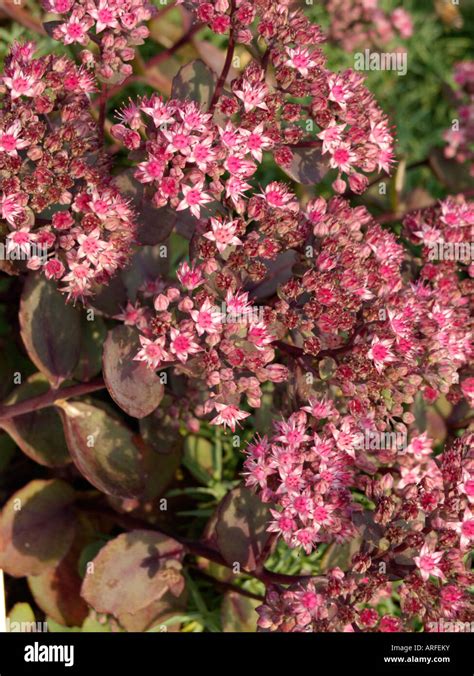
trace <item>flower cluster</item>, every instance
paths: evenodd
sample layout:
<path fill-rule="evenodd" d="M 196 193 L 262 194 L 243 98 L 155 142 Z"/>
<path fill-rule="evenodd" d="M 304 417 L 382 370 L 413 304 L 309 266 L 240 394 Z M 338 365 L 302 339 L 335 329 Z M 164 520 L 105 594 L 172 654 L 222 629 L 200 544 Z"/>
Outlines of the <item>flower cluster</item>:
<path fill-rule="evenodd" d="M 271 152 L 278 164 L 292 172 L 294 163 L 317 163 L 318 159 L 328 169 L 338 171 L 333 186 L 339 192 L 344 192 L 347 178 L 352 191 L 362 193 L 368 184 L 365 174 L 377 171 L 389 171 L 393 160 L 393 140 L 387 119 L 364 84 L 362 75 L 349 70 L 337 74 L 328 70 L 320 45 L 323 39 L 318 28 L 299 11 L 290 12 L 284 4 L 259 2 L 251 10 L 246 2 L 231 16 L 234 23 L 248 10 L 260 18 L 254 31 L 268 41 L 267 53 L 260 59 L 252 61 L 242 74 L 232 82 L 231 91 L 219 91 L 210 108 L 219 110 L 219 123 L 190 104 L 171 100 L 166 103 L 156 96 L 125 107 L 120 124 L 114 127 L 113 134 L 130 149 L 142 152 L 144 161 L 137 176 L 138 180 L 152 183 L 157 189 L 156 201 L 160 204 L 172 199 L 182 208 L 200 192 L 201 197 L 194 211 L 197 216 L 201 202 L 230 199 L 237 205 L 251 188 L 247 180 L 255 173 L 264 151 Z M 228 18 L 229 3 L 217 3 L 213 11 L 221 10 Z M 269 67 L 273 68 L 274 82 L 269 81 L 267 75 Z M 238 27 L 232 23 L 231 31 L 239 39 Z M 307 104 L 297 103 L 294 99 L 307 99 Z"/>
<path fill-rule="evenodd" d="M 443 631 L 443 621 L 468 622 L 472 617 L 473 608 L 469 593 L 474 577 L 467 567 L 467 555 L 474 539 L 474 515 L 471 509 L 474 498 L 474 437 L 468 433 L 457 440 L 438 458 L 433 458 L 429 440 L 425 436 L 412 439 L 411 444 L 399 454 L 401 464 L 385 462 L 386 472 L 376 474 L 372 469 L 357 485 L 375 505 L 374 512 L 358 513 L 359 548 L 348 561 L 349 573 L 333 567 L 324 575 L 286 589 L 268 588 L 264 605 L 259 608 L 259 627 L 263 630 L 294 632 L 309 631 L 373 631 L 390 632 L 419 630 L 420 626 L 426 631 Z M 389 599 L 394 589 L 392 580 L 402 580 L 397 586 L 400 602 L 400 616 L 380 612 L 384 599 Z M 292 518 L 303 519 L 311 500 L 304 502 L 301 498 Z M 328 476 L 316 476 L 314 484 L 314 495 L 319 495 L 319 488 L 328 481 Z M 295 484 L 287 480 L 285 488 L 280 493 L 280 499 L 291 494 Z M 301 484 L 311 465 L 307 455 L 302 462 Z"/>
<path fill-rule="evenodd" d="M 444 139 L 447 144 L 444 152 L 447 158 L 454 158 L 460 163 L 468 163 L 471 175 L 474 176 L 474 61 L 465 61 L 457 64 L 454 73 L 454 79 L 459 88 L 454 94 L 458 104 L 456 119 L 453 120 L 452 127 L 444 133 Z"/>
<path fill-rule="evenodd" d="M 459 374 L 472 358 L 472 321 L 469 308 L 472 282 L 458 278 L 456 262 L 438 263 L 428 262 L 420 267 L 417 280 L 405 280 L 399 270 L 404 256 L 394 237 L 380 228 L 362 208 L 352 209 L 340 198 L 333 198 L 328 204 L 320 198 L 308 204 L 306 216 L 314 226 L 314 258 L 299 267 L 300 279 L 294 277 L 282 286 L 274 306 L 275 320 L 291 328 L 292 343 L 279 340 L 278 347 L 294 361 L 295 393 L 302 399 L 310 393 L 310 400 L 286 421 L 276 423 L 274 436 L 257 440 L 249 446 L 246 466 L 247 485 L 257 488 L 263 500 L 278 505 L 270 530 L 278 532 L 291 547 L 303 546 L 308 553 L 319 543 L 352 537 L 353 504 L 348 486 L 353 486 L 355 469 L 376 472 L 377 464 L 362 442 L 370 435 L 407 435 L 414 416 L 407 406 L 413 404 L 419 390 L 427 403 L 432 404 L 443 394 L 455 404 L 464 396 L 468 402 L 472 401 L 474 380 L 466 377 L 459 387 Z M 461 241 L 466 227 L 472 237 L 473 204 L 449 199 L 437 207 L 408 217 L 405 224 L 416 238 L 432 231 L 438 240 L 443 228 L 449 240 Z M 435 476 L 434 464 L 419 466 L 433 450 L 425 435 L 413 438 L 406 452 L 396 447 L 383 447 L 377 462 L 400 464 L 401 478 L 397 488 L 403 489 L 427 476 Z M 313 358 L 319 359 L 317 372 Z M 314 514 L 323 514 L 322 522 Z"/>
<path fill-rule="evenodd" d="M 357 48 L 372 47 L 379 49 L 392 41 L 398 35 L 403 39 L 410 38 L 413 32 L 413 26 L 410 14 L 401 7 L 394 10 L 390 13 L 385 12 L 379 5 L 379 0 L 326 0 L 325 5 L 330 17 L 330 26 L 328 32 L 328 38 L 333 42 L 340 44 L 343 49 L 350 52 Z"/>
<path fill-rule="evenodd" d="M 7 225 L 6 241 L 8 254 L 13 258 L 27 258 L 29 269 L 42 269 L 47 277 L 58 281 L 65 292 L 74 299 L 90 295 L 95 284 L 106 282 L 115 271 L 125 263 L 134 234 L 133 213 L 110 179 L 101 151 L 97 127 L 90 112 L 89 94 L 96 89 L 90 75 L 67 58 L 50 56 L 33 59 L 34 43 L 14 45 L 6 60 L 4 74 L 0 80 L 0 217 Z"/>
<path fill-rule="evenodd" d="M 44 9 L 61 17 L 53 26 L 52 34 L 55 39 L 67 45 L 80 45 L 87 48 L 91 42 L 97 46 L 93 49 L 84 49 L 81 53 L 81 58 L 84 65 L 95 69 L 96 75 L 103 81 L 110 83 L 120 83 L 133 72 L 129 62 L 133 60 L 135 53 L 134 47 L 143 43 L 150 33 L 145 23 L 153 16 L 154 8 L 147 0 L 42 0 Z"/>
<path fill-rule="evenodd" d="M 176 373 L 184 373 L 202 383 L 201 392 L 196 392 L 196 414 L 202 416 L 215 411 L 211 423 L 221 425 L 235 431 L 236 425 L 250 414 L 239 408 L 242 397 L 246 397 L 250 407 L 259 408 L 262 394 L 260 385 L 265 381 L 282 382 L 288 378 L 287 367 L 273 363 L 276 350 L 271 346 L 275 339 L 265 313 L 259 314 L 259 308 L 252 306 L 247 293 L 230 287 L 225 294 L 219 291 L 217 264 L 212 263 L 191 265 L 184 261 L 179 267 L 177 273 L 179 284 L 167 283 L 159 279 L 144 286 L 140 299 L 133 305 L 129 304 L 117 318 L 140 329 L 141 348 L 134 359 L 145 362 L 153 371 L 173 366 Z M 153 309 L 147 303 L 147 299 L 153 300 Z M 219 223 L 213 218 L 213 224 Z"/>

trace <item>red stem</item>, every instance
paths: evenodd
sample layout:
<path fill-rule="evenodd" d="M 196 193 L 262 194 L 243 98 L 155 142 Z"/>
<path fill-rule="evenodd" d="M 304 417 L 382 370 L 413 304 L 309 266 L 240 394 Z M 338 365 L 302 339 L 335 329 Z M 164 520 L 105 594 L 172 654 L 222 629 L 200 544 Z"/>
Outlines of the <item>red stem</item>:
<path fill-rule="evenodd" d="M 216 105 L 221 95 L 225 83 L 231 67 L 235 48 L 235 38 L 233 25 L 231 24 L 226 58 L 223 69 L 217 82 L 209 108 L 210 112 L 214 111 Z M 232 16 L 235 10 L 235 0 L 231 0 L 230 15 Z"/>
<path fill-rule="evenodd" d="M 4 405 L 0 406 L 0 423 L 21 415 L 52 406 L 54 405 L 56 401 L 91 393 L 105 388 L 105 383 L 101 377 L 87 383 L 83 383 L 63 388 L 53 389 L 39 396 L 10 405 Z"/>

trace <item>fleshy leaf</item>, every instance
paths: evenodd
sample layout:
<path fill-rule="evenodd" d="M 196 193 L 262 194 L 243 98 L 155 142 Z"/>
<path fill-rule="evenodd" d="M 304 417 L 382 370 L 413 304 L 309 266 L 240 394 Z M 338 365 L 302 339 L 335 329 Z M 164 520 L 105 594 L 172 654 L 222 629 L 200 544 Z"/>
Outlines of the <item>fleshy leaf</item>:
<path fill-rule="evenodd" d="M 207 109 L 210 103 L 215 88 L 216 80 L 215 74 L 201 59 L 196 59 L 181 68 L 173 80 L 171 99 L 172 98 L 183 100 L 191 100 L 201 104 L 201 106 Z"/>
<path fill-rule="evenodd" d="M 132 417 L 142 418 L 153 412 L 161 402 L 164 394 L 164 387 L 160 380 L 159 376 L 142 362 L 133 361 L 139 349 L 138 331 L 132 327 L 123 325 L 117 327 L 110 331 L 104 344 L 103 359 L 103 371 L 105 383 L 110 394 L 119 407 Z"/>
<path fill-rule="evenodd" d="M 168 207 L 157 208 L 153 205 L 144 185 L 136 180 L 134 176 L 134 169 L 125 169 L 116 177 L 115 181 L 124 196 L 129 198 L 136 214 L 138 226 L 137 233 L 137 242 L 141 245 L 153 246 L 168 239 L 173 229 L 177 219 L 177 213 Z"/>
<path fill-rule="evenodd" d="M 32 275 L 27 278 L 21 299 L 19 317 L 22 339 L 30 358 L 39 370 L 46 375 L 53 387 L 57 387 L 74 371 L 80 355 L 80 315 L 77 309 L 65 302 L 65 297 L 58 291 L 53 283 L 42 277 Z"/>
<path fill-rule="evenodd" d="M 39 464 L 51 467 L 57 467 L 67 465 L 71 460 L 68 451 L 60 417 L 54 407 L 50 407 L 15 417 L 2 423 L 2 426 L 26 455 Z M 32 376 L 15 390 L 4 403 L 10 405 L 42 394 L 50 389 L 47 381 L 42 374 L 38 373 Z"/>
<path fill-rule="evenodd" d="M 270 535 L 266 529 L 270 519 L 269 507 L 262 503 L 259 498 L 241 485 L 229 492 L 218 508 L 217 521 L 215 528 L 218 548 L 226 561 L 230 566 L 239 563 L 241 567 L 250 570 L 255 569 L 259 558 Z"/>
<path fill-rule="evenodd" d="M 180 560 L 183 554 L 183 548 L 179 543 L 159 533 L 146 530 L 136 530 L 120 535 L 102 548 L 93 562 L 93 570 L 85 577 L 81 593 L 86 602 L 98 612 L 110 614 L 118 618 L 123 614 L 135 615 L 163 597 L 169 590 L 176 598 L 182 593 L 184 586 Z"/>
<path fill-rule="evenodd" d="M 89 321 L 84 313 L 81 319 L 81 346 L 79 360 L 74 372 L 74 378 L 79 381 L 86 382 L 92 379 L 100 372 L 102 364 L 101 356 L 103 343 L 106 337 L 107 331 L 103 318 L 95 316 L 93 320 Z"/>
<path fill-rule="evenodd" d="M 326 160 L 322 158 L 320 145 L 316 147 L 302 148 L 292 148 L 293 159 L 288 166 L 284 166 L 280 165 L 287 175 L 295 181 L 304 185 L 308 185 L 319 184 L 330 168 Z"/>
<path fill-rule="evenodd" d="M 84 402 L 70 402 L 62 401 L 57 404 L 60 408 L 66 439 L 72 459 L 83 476 L 99 490 L 109 495 L 122 498 L 141 498 L 146 490 L 153 457 L 152 451 L 139 436 L 134 434 L 118 420 L 101 408 Z"/>
<path fill-rule="evenodd" d="M 67 626 L 80 626 L 87 616 L 88 608 L 80 595 L 81 581 L 77 571 L 77 556 L 71 551 L 59 564 L 56 568 L 50 569 L 39 575 L 28 577 L 28 584 L 35 601 L 45 614 L 60 624 Z"/>
<path fill-rule="evenodd" d="M 16 577 L 41 574 L 59 563 L 69 550 L 75 533 L 75 519 L 72 507 L 75 496 L 74 490 L 65 482 L 58 480 L 34 480 L 13 495 L 3 508 L 0 517 L 0 565 L 7 573 Z"/>

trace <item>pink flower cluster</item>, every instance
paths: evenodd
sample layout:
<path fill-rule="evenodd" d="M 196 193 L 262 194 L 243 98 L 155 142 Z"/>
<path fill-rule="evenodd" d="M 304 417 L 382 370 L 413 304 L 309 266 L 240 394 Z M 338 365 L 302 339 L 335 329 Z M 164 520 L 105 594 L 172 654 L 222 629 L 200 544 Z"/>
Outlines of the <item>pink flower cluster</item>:
<path fill-rule="evenodd" d="M 217 263 L 198 264 L 191 266 L 184 261 L 177 270 L 179 284 L 167 283 L 161 280 L 151 281 L 143 290 L 143 299 L 129 305 L 118 318 L 127 324 L 139 327 L 141 348 L 134 359 L 145 362 L 152 370 L 163 369 L 173 366 L 176 373 L 184 373 L 202 383 L 201 392 L 196 393 L 198 399 L 205 395 L 204 403 L 197 405 L 196 414 L 200 417 L 214 411 L 211 424 L 221 425 L 235 431 L 236 425 L 250 414 L 239 408 L 241 398 L 246 397 L 250 407 L 259 408 L 262 394 L 260 384 L 266 381 L 281 382 L 288 378 L 288 368 L 274 363 L 275 351 L 272 345 L 275 339 L 266 317 L 257 315 L 258 309 L 253 307 L 246 292 L 229 288 L 225 295 L 216 292 Z M 153 310 L 146 303 L 147 299 L 153 300 Z"/>
<path fill-rule="evenodd" d="M 326 0 L 325 5 L 330 18 L 330 24 L 328 32 L 328 39 L 337 43 L 346 51 L 351 51 L 365 47 L 372 47 L 379 49 L 391 42 L 398 36 L 404 39 L 410 38 L 413 32 L 413 24 L 410 14 L 401 7 L 394 10 L 390 13 L 385 12 L 380 6 L 379 0 Z"/>
<path fill-rule="evenodd" d="M 444 139 L 447 144 L 444 152 L 447 158 L 453 158 L 460 163 L 467 163 L 472 176 L 474 176 L 474 61 L 465 61 L 457 64 L 454 73 L 454 79 L 459 88 L 455 93 L 458 104 L 457 114 L 452 127 L 444 133 Z"/>
<path fill-rule="evenodd" d="M 142 44 L 149 34 L 149 29 L 143 24 L 153 16 L 154 8 L 147 0 L 41 0 L 46 11 L 62 16 L 60 20 L 55 23 L 52 29 L 53 38 L 67 45 L 81 45 L 87 48 L 91 42 L 96 44 L 98 50 L 84 49 L 81 53 L 82 64 L 94 69 L 99 79 L 108 83 L 120 83 L 132 73 L 132 67 L 129 63 L 135 56 L 135 46 Z"/>
<path fill-rule="evenodd" d="M 267 13 L 261 16 L 256 31 L 269 41 L 268 51 L 260 61 L 253 61 L 231 85 L 231 91 L 222 91 L 215 102 L 219 111 L 219 122 L 192 104 L 172 100 L 165 103 L 156 95 L 125 107 L 120 123 L 113 128 L 113 134 L 130 149 L 144 154 L 136 177 L 142 182 L 151 183 L 156 190 L 156 204 L 170 203 L 180 209 L 193 207 L 193 215 L 199 215 L 201 206 L 208 202 L 230 200 L 238 208 L 252 186 L 247 182 L 255 173 L 265 151 L 272 152 L 277 163 L 287 169 L 305 153 L 312 150 L 321 154 L 327 168 L 338 171 L 333 187 L 343 193 L 347 186 L 342 176 L 347 177 L 352 191 L 360 194 L 368 186 L 365 174 L 377 171 L 389 171 L 393 160 L 393 138 L 386 118 L 365 86 L 361 75 L 349 70 L 338 74 L 329 71 L 319 45 L 322 40 L 319 30 L 299 11 L 278 13 L 273 2 Z M 269 66 L 273 66 L 274 83 L 266 76 Z M 258 13 L 265 6 L 269 3 L 256 3 Z M 233 17 L 238 17 L 240 9 L 247 7 L 244 2 Z M 306 105 L 294 101 L 307 98 Z M 317 160 L 314 154 L 309 161 L 314 164 Z"/>
<path fill-rule="evenodd" d="M 471 621 L 473 605 L 468 593 L 474 577 L 468 568 L 467 555 L 474 540 L 474 437 L 467 432 L 437 458 L 433 457 L 430 440 L 424 435 L 414 437 L 408 447 L 401 450 L 395 462 L 385 461 L 378 471 L 366 467 L 364 476 L 359 458 L 348 458 L 359 465 L 359 477 L 355 485 L 376 505 L 373 512 L 359 510 L 354 519 L 358 532 L 359 549 L 347 561 L 348 573 L 336 568 L 329 569 L 324 577 L 317 577 L 284 590 L 276 587 L 268 589 L 264 605 L 258 608 L 260 629 L 276 631 L 373 631 L 390 632 L 418 630 L 421 625 L 425 631 L 442 631 L 442 620 Z M 277 513 L 280 520 L 303 520 L 316 502 L 310 495 L 320 497 L 320 488 L 335 478 L 315 474 L 304 503 L 302 499 L 293 497 L 297 480 L 278 480 L 280 490 L 275 493 L 280 503 L 286 501 L 285 511 Z M 380 602 L 391 597 L 394 590 L 393 580 L 401 580 L 396 589 L 400 599 L 400 616 L 379 613 Z M 313 456 L 304 453 L 301 462 L 302 471 L 298 476 L 300 486 L 311 470 Z M 279 442 L 274 440 L 271 445 L 275 451 L 251 452 L 254 457 L 278 457 Z M 313 441 L 301 442 L 310 453 Z M 338 518 L 332 513 L 333 524 L 337 524 Z M 294 500 L 300 501 L 295 509 Z"/>
<path fill-rule="evenodd" d="M 28 259 L 28 269 L 43 269 L 47 277 L 58 281 L 72 299 L 81 298 L 92 293 L 93 286 L 107 281 L 127 260 L 135 226 L 131 210 L 112 182 L 101 153 L 97 127 L 90 113 L 88 96 L 95 88 L 91 77 L 67 58 L 50 56 L 34 59 L 34 43 L 14 45 L 6 60 L 4 74 L 0 79 L 0 217 L 8 224 L 7 253 L 14 257 Z"/>

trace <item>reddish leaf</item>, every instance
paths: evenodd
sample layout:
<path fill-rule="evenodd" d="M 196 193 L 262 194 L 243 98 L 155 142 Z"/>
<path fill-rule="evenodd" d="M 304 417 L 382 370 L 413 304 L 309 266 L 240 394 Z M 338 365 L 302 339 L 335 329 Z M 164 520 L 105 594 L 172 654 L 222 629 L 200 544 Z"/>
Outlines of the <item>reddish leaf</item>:
<path fill-rule="evenodd" d="M 132 327 L 126 326 L 119 326 L 110 331 L 104 344 L 103 359 L 103 371 L 105 383 L 112 398 L 128 415 L 138 418 L 142 418 L 153 412 L 160 403 L 164 394 L 164 387 L 157 375 L 142 362 L 134 361 L 139 348 L 138 331 Z"/>
<path fill-rule="evenodd" d="M 48 570 L 37 576 L 30 576 L 27 581 L 36 603 L 47 616 L 64 626 L 81 626 L 88 614 L 88 609 L 80 594 L 81 585 L 82 581 L 77 571 L 77 556 L 71 552 L 55 568 Z"/>
<path fill-rule="evenodd" d="M 75 518 L 71 507 L 75 497 L 75 491 L 65 482 L 57 480 L 46 481 L 36 480 L 31 482 L 11 497 L 2 510 L 0 517 L 0 567 L 13 576 L 39 575 L 58 564 L 69 550 L 75 533 Z"/>
<path fill-rule="evenodd" d="M 95 317 L 93 320 L 89 321 L 84 313 L 81 319 L 81 349 L 78 363 L 74 371 L 74 378 L 85 383 L 93 378 L 101 371 L 102 363 L 101 354 L 103 345 L 107 332 L 104 321 L 99 317 Z"/>
<path fill-rule="evenodd" d="M 237 563 L 242 567 L 248 570 L 254 570 L 270 534 L 266 530 L 270 518 L 269 507 L 261 502 L 259 498 L 241 485 L 229 492 L 219 507 L 217 516 L 216 531 L 217 545 L 222 555 L 229 565 Z"/>
<path fill-rule="evenodd" d="M 86 602 L 98 612 L 110 614 L 118 618 L 123 614 L 134 615 L 146 609 L 154 602 L 162 599 L 168 591 L 177 598 L 183 591 L 184 579 L 181 573 L 181 560 L 184 550 L 179 543 L 159 533 L 146 530 L 136 530 L 118 536 L 102 548 L 93 562 L 93 567 L 84 580 L 81 593 Z"/>
<path fill-rule="evenodd" d="M 53 406 L 15 417 L 2 423 L 2 426 L 14 440 L 21 450 L 34 461 L 42 465 L 53 467 L 63 466 L 71 461 L 68 451 L 59 414 Z M 4 403 L 11 405 L 47 392 L 50 388 L 46 380 L 42 374 L 37 373 L 32 376 L 15 390 Z"/>
<path fill-rule="evenodd" d="M 196 101 L 204 108 L 208 108 L 215 88 L 216 80 L 216 75 L 202 60 L 197 59 L 182 67 L 176 76 L 173 81 L 171 98 Z"/>
<path fill-rule="evenodd" d="M 146 491 L 151 451 L 146 445 L 118 420 L 101 408 L 87 403 L 62 401 L 57 404 L 60 408 L 66 438 L 71 456 L 78 469 L 89 482 L 104 493 L 123 498 L 140 498 Z"/>
<path fill-rule="evenodd" d="M 30 275 L 26 281 L 21 300 L 19 317 L 22 339 L 30 358 L 40 371 L 46 375 L 52 386 L 56 387 L 71 375 L 78 361 L 80 353 L 80 314 L 72 305 L 66 304 L 64 295 L 57 290 L 54 284 L 43 277 Z"/>
<path fill-rule="evenodd" d="M 307 148 L 292 148 L 293 158 L 289 166 L 280 165 L 287 175 L 297 182 L 306 185 L 319 184 L 330 168 L 326 160 L 322 158 L 320 146 Z"/>

